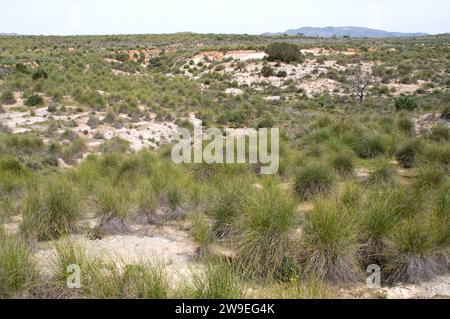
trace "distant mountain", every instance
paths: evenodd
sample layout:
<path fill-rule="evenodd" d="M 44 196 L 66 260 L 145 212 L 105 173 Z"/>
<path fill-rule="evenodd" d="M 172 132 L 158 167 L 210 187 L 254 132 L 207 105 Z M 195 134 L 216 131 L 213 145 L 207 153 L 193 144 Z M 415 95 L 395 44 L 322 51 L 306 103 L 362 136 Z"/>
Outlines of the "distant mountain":
<path fill-rule="evenodd" d="M 16 36 L 19 34 L 13 33 L 0 33 L 0 36 Z"/>
<path fill-rule="evenodd" d="M 347 26 L 343 27 L 326 27 L 322 28 L 310 27 L 304 27 L 297 29 L 291 29 L 281 33 L 268 33 L 262 34 L 267 36 L 276 35 L 281 35 L 285 34 L 290 35 L 302 35 L 310 37 L 334 37 L 332 36 L 341 37 L 366 37 L 373 38 L 396 37 L 407 37 L 424 36 L 428 34 L 424 33 L 412 33 L 390 32 L 379 30 L 361 27 L 356 27 Z"/>

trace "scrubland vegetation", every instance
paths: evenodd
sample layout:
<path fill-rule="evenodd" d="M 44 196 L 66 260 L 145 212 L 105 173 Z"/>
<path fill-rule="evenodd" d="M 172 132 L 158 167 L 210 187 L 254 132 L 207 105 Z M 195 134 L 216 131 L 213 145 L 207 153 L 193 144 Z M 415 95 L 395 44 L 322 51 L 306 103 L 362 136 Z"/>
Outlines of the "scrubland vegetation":
<path fill-rule="evenodd" d="M 167 36 L 46 37 L 0 37 L 0 221 L 4 226 L 0 228 L 0 298 L 338 298 L 347 296 L 341 289 L 365 284 L 367 266 L 375 263 L 381 267 L 384 286 L 424 282 L 449 273 L 450 265 L 450 76 L 449 36 L 402 39 L 311 39 L 299 37 L 269 37 L 182 34 Z M 259 176 L 258 165 L 175 164 L 170 160 L 171 137 L 157 139 L 168 124 L 193 129 L 192 114 L 207 127 L 280 127 L 280 170 L 275 176 Z M 152 228 L 143 238 L 181 233 L 197 248 L 182 270 L 158 258 L 137 262 L 97 257 L 79 241 L 80 237 L 92 244 L 110 238 L 134 237 L 144 225 Z M 374 78 L 361 103 L 352 85 L 352 69 L 373 63 L 367 72 Z M 247 49 L 267 54 L 258 60 L 193 58 L 212 50 L 222 53 Z M 79 265 L 83 274 L 81 289 L 67 289 L 68 265 Z M 336 82 L 336 90 L 304 91 L 298 81 Z M 237 82 L 232 74 L 244 70 L 263 80 L 254 85 Z M 138 129 L 138 136 L 130 138 L 140 122 L 159 124 L 151 138 Z M 43 268 L 40 252 L 53 251 Z M 298 68 L 309 69 L 300 79 L 293 76 Z"/>

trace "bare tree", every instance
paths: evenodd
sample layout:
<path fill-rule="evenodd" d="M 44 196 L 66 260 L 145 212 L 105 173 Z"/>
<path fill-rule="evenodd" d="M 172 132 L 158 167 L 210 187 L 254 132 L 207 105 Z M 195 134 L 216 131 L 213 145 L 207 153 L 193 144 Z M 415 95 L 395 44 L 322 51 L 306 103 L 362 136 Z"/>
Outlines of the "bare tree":
<path fill-rule="evenodd" d="M 368 88 L 376 83 L 376 79 L 371 72 L 364 71 L 359 67 L 354 69 L 351 76 L 350 83 L 355 92 L 356 95 L 360 104 L 362 103 L 366 95 L 366 91 Z"/>

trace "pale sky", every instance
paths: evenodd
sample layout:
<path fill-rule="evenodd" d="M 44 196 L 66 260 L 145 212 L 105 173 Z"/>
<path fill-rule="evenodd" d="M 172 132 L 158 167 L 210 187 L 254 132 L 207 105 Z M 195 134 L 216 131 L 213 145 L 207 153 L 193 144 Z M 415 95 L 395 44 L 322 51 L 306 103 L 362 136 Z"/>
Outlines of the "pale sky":
<path fill-rule="evenodd" d="M 168 33 L 189 31 L 200 33 L 239 33 L 258 34 L 266 32 L 280 32 L 305 26 L 323 27 L 328 26 L 352 26 L 367 27 L 399 32 L 424 32 L 432 34 L 450 32 L 450 0 L 444 0 L 227 0 L 52 0 L 0 0 L 2 15 L 0 22 L 0 33 L 15 33 L 31 35 L 40 34 L 46 35 Z"/>

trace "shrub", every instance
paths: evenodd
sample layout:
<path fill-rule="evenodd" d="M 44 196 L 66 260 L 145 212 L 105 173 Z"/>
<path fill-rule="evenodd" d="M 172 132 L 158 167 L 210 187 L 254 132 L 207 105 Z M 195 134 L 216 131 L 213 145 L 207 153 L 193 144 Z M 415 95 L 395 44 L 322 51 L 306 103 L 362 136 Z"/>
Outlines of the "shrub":
<path fill-rule="evenodd" d="M 356 267 L 357 233 L 355 230 L 355 224 L 351 215 L 346 209 L 336 203 L 320 199 L 315 202 L 314 212 L 310 215 L 305 227 L 302 239 L 302 251 L 300 252 L 299 259 L 304 266 L 305 273 L 314 275 L 322 279 L 333 282 L 338 282 L 353 281 L 356 277 Z"/>
<path fill-rule="evenodd" d="M 261 75 L 264 77 L 270 77 L 274 75 L 274 69 L 267 65 L 264 65 L 261 70 Z"/>
<path fill-rule="evenodd" d="M 22 232 L 29 237 L 41 240 L 48 240 L 57 238 L 74 230 L 76 220 L 80 215 L 80 200 L 75 186 L 63 178 L 51 178 L 42 185 L 34 185 L 29 188 L 26 195 L 25 204 L 23 215 L 23 221 L 21 227 Z"/>
<path fill-rule="evenodd" d="M 395 99 L 395 107 L 397 111 L 404 110 L 411 111 L 416 109 L 417 107 L 417 103 L 416 99 L 412 96 L 401 96 Z"/>
<path fill-rule="evenodd" d="M 353 158 L 351 155 L 342 153 L 337 155 L 332 158 L 331 163 L 334 169 L 335 169 L 337 173 L 343 176 L 350 176 L 353 174 L 354 166 L 353 162 Z"/>
<path fill-rule="evenodd" d="M 19 297 L 20 293 L 24 291 L 30 284 L 33 280 L 35 276 L 34 268 L 32 263 L 30 250 L 27 244 L 20 239 L 0 234 L 0 298 L 14 298 Z"/>
<path fill-rule="evenodd" d="M 268 61 L 278 61 L 287 63 L 298 62 L 303 62 L 304 59 L 302 55 L 298 46 L 294 44 L 288 43 L 281 43 L 279 42 L 268 45 L 265 51 L 268 55 Z"/>
<path fill-rule="evenodd" d="M 284 78 L 288 76 L 286 75 L 288 75 L 286 71 L 280 71 L 278 72 L 277 72 L 276 76 L 280 78 Z"/>
<path fill-rule="evenodd" d="M 285 261 L 292 257 L 292 244 L 290 238 L 290 232 L 293 226 L 295 209 L 296 205 L 294 200 L 288 195 L 277 185 L 275 181 L 269 181 L 260 189 L 253 188 L 251 192 L 244 197 L 242 204 L 242 211 L 235 221 L 234 228 L 233 247 L 235 247 L 239 264 L 246 273 L 252 274 L 263 277 L 272 277 L 279 276 L 284 270 Z"/>
<path fill-rule="evenodd" d="M 12 91 L 4 91 L 0 96 L 0 102 L 5 105 L 11 105 L 16 103 L 16 100 Z"/>
<path fill-rule="evenodd" d="M 35 82 L 37 80 L 44 79 L 44 80 L 48 78 L 48 74 L 44 70 L 38 69 L 40 70 L 35 71 L 32 76 L 32 78 Z"/>
<path fill-rule="evenodd" d="M 441 116 L 441 118 L 446 120 L 449 121 L 450 121 L 450 106 L 448 106 L 442 111 Z"/>
<path fill-rule="evenodd" d="M 40 95 L 34 94 L 32 95 L 31 95 L 26 99 L 25 104 L 27 106 L 35 106 L 42 105 L 44 102 L 43 98 Z"/>
<path fill-rule="evenodd" d="M 335 181 L 335 176 L 333 171 L 327 166 L 320 164 L 315 164 L 302 168 L 297 174 L 295 178 L 294 187 L 295 192 L 297 193 L 302 200 L 310 200 L 317 195 L 322 194 L 326 194 L 330 193 Z"/>

